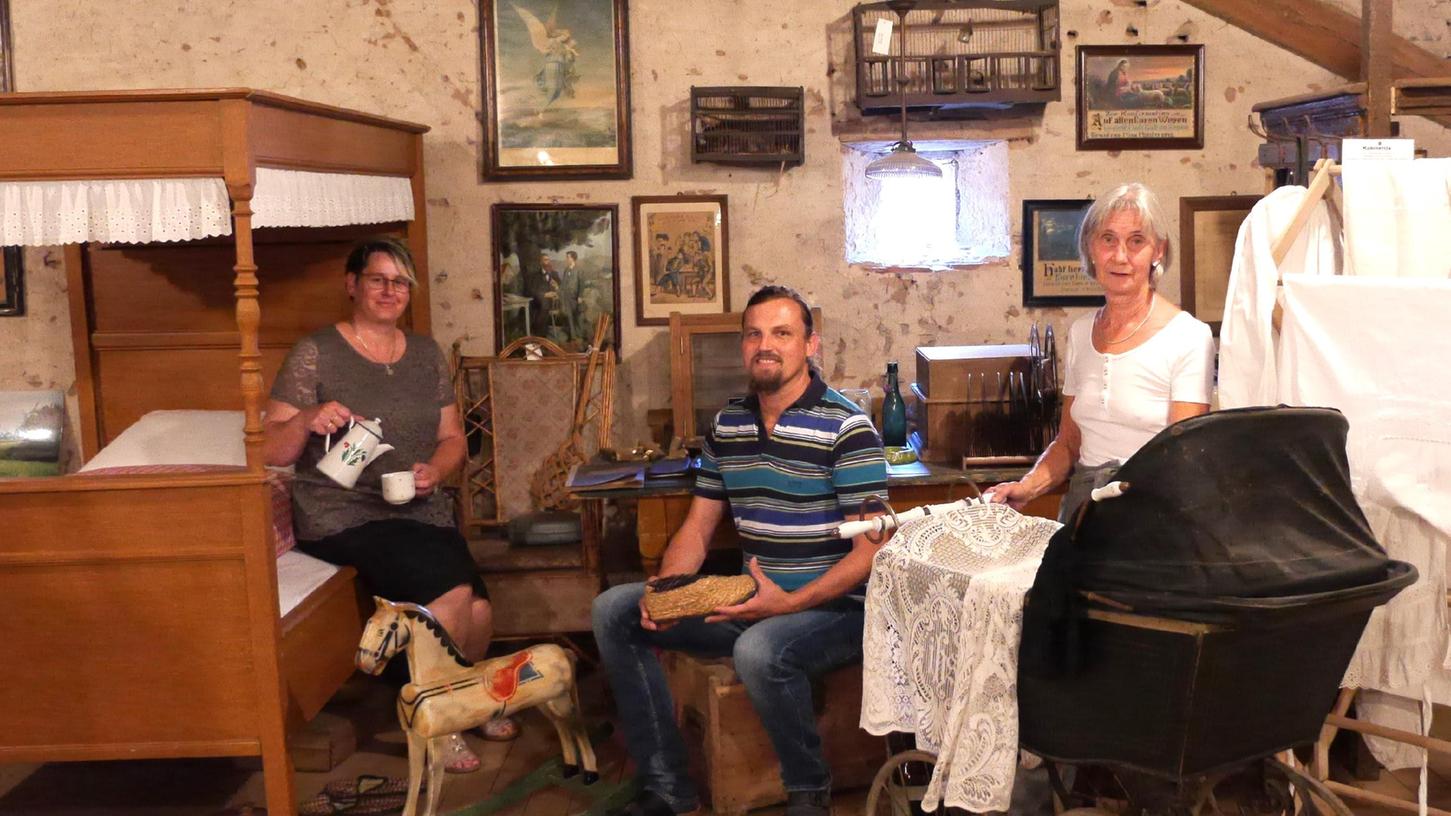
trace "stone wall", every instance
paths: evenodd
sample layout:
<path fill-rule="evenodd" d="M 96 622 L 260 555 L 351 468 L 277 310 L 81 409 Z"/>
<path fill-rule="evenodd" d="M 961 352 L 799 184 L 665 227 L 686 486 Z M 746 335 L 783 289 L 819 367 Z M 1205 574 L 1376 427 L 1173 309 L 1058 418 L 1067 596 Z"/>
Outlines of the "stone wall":
<path fill-rule="evenodd" d="M 152 0 L 11 0 L 18 89 L 27 91 L 117 88 L 250 86 L 429 124 L 425 145 L 434 333 L 445 346 L 460 338 L 469 353 L 490 353 L 493 344 L 489 209 L 494 202 L 591 202 L 620 204 L 623 343 L 617 441 L 644 438 L 646 408 L 668 407 L 667 329 L 634 326 L 629 196 L 723 192 L 730 197 L 731 288 L 738 304 L 757 285 L 774 281 L 798 287 L 821 306 L 825 317 L 826 372 L 837 385 L 877 384 L 887 359 L 908 360 L 918 344 L 1018 341 L 1034 319 L 1064 326 L 1074 311 L 1023 309 L 1016 255 L 1004 262 L 941 272 L 886 272 L 850 266 L 844 260 L 840 141 L 850 135 L 883 138 L 893 129 L 892 118 L 855 122 L 842 65 L 851 0 L 823 0 L 786 4 L 765 0 L 630 0 L 635 174 L 630 181 L 487 184 L 478 181 L 480 88 L 476 6 L 469 0 L 249 0 L 233 3 L 159 3 Z M 1007 140 L 1015 235 L 1021 198 L 1086 198 L 1125 180 L 1144 180 L 1156 188 L 1174 220 L 1180 196 L 1261 192 L 1266 178 L 1254 162 L 1256 141 L 1244 124 L 1254 102 L 1339 85 L 1344 80 L 1175 0 L 1064 0 L 1062 76 L 1073 77 L 1074 45 L 1192 41 L 1206 44 L 1206 146 L 1200 151 L 1075 152 L 1072 90 L 1039 114 L 998 116 L 984 122 L 922 125 L 923 137 Z M 785 171 L 690 164 L 686 139 L 691 84 L 803 85 L 807 96 L 807 162 Z M 28 317 L 0 320 L 0 346 L 7 350 L 0 388 L 70 388 L 73 372 L 60 252 L 30 252 Z M 1432 50 L 1445 47 L 1446 26 L 1418 23 L 1445 0 L 1398 1 L 1398 29 Z M 1437 126 L 1410 129 L 1446 156 L 1445 132 Z M 1170 267 L 1162 287 L 1172 297 L 1179 291 L 1177 269 Z"/>

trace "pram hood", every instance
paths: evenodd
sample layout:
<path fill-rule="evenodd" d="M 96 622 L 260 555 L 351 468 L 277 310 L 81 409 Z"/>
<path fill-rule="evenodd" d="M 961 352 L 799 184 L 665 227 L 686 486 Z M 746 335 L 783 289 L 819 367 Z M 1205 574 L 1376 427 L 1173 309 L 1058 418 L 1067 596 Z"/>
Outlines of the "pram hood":
<path fill-rule="evenodd" d="M 1415 579 L 1415 568 L 1386 558 L 1352 492 L 1346 450 L 1348 422 L 1334 409 L 1281 407 L 1223 410 L 1180 422 L 1159 433 L 1124 463 L 1115 476 L 1129 486 L 1121 497 L 1085 504 L 1080 523 L 1070 520 L 1051 540 L 1029 598 L 1024 644 L 1036 633 L 1045 639 L 1027 649 L 1040 655 L 1067 647 L 1063 625 L 1083 592 L 1128 605 L 1136 612 L 1188 619 L 1269 624 L 1280 617 L 1310 615 L 1347 605 L 1369 607 L 1383 603 Z"/>

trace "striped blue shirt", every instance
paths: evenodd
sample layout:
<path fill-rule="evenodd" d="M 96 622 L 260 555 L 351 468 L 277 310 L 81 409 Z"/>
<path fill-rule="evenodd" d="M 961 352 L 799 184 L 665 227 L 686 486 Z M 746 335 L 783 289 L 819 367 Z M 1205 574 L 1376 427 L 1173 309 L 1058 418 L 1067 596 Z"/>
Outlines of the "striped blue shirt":
<path fill-rule="evenodd" d="M 834 531 L 847 514 L 859 514 L 862 501 L 873 494 L 886 497 L 886 463 L 881 441 L 870 420 L 860 409 L 813 374 L 805 393 L 782 413 L 773 431 L 767 436 L 756 395 L 735 399 L 719 412 L 705 441 L 694 492 L 699 497 L 727 501 L 747 561 L 756 556 L 763 571 L 785 590 L 792 591 L 819 577 L 851 550 L 851 541 L 835 538 Z"/>

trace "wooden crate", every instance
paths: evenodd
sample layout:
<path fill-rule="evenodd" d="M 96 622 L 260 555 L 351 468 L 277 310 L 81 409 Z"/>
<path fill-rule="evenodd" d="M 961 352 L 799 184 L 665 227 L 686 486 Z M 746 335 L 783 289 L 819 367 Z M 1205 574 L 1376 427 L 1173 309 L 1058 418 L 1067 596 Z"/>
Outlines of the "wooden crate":
<path fill-rule="evenodd" d="M 729 659 L 703 659 L 672 651 L 664 654 L 665 669 L 695 775 L 702 782 L 710 809 L 718 816 L 737 816 L 753 809 L 775 805 L 786 801 L 776 753 Z M 833 779 L 834 792 L 867 786 L 886 758 L 885 741 L 860 729 L 862 666 L 851 665 L 829 673 L 814 690 L 818 729 Z"/>

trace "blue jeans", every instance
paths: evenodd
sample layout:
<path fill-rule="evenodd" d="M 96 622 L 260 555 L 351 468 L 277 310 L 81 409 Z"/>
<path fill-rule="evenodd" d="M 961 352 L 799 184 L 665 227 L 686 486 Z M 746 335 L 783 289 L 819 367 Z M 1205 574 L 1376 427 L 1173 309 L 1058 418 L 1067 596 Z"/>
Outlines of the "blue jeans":
<path fill-rule="evenodd" d="M 661 633 L 641 629 L 639 605 L 645 585 L 637 583 L 616 586 L 594 599 L 593 630 L 615 696 L 627 749 L 638 767 L 642 786 L 664 799 L 679 814 L 699 806 L 698 793 L 687 772 L 686 750 L 674 717 L 674 709 L 656 647 L 709 657 L 733 657 L 734 667 L 776 750 L 786 791 L 829 791 L 831 779 L 815 724 L 810 680 L 835 668 L 860 660 L 864 609 L 861 601 L 843 598 L 810 610 L 749 623 L 731 621 L 707 624 L 698 619 L 683 621 Z"/>

